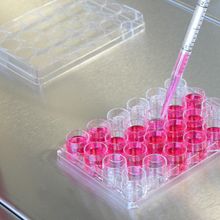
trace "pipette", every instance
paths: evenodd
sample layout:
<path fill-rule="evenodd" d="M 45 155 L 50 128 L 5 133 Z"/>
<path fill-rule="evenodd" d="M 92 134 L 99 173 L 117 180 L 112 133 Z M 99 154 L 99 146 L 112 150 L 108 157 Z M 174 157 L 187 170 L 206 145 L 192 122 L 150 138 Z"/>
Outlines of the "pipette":
<path fill-rule="evenodd" d="M 171 81 L 168 89 L 167 90 L 165 101 L 162 109 L 161 116 L 163 118 L 165 117 L 169 104 L 175 92 L 179 82 L 184 72 L 187 65 L 194 45 L 205 16 L 210 0 L 198 0 L 197 5 L 193 14 L 193 16 L 187 30 L 182 46 L 180 50 L 175 64 L 172 73 L 171 77 Z"/>

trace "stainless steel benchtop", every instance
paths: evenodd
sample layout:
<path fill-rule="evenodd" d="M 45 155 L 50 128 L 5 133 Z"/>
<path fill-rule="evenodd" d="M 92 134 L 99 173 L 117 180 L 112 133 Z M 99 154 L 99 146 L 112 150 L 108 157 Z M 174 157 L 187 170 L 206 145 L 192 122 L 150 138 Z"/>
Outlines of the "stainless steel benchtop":
<path fill-rule="evenodd" d="M 41 91 L 31 88 L 21 81 L 6 75 L 3 70 L 0 76 L 0 196 L 15 206 L 26 215 L 35 220 L 117 220 L 129 219 L 128 214 L 118 212 L 93 194 L 75 184 L 60 171 L 56 164 L 56 150 L 67 132 L 72 129 L 83 128 L 88 121 L 94 118 L 104 117 L 109 109 L 125 105 L 127 99 L 136 96 L 143 96 L 148 88 L 162 85 L 165 79 L 169 76 L 180 46 L 191 15 L 173 6 L 162 0 L 122 0 L 120 1 L 141 10 L 144 14 L 146 22 L 146 32 L 107 52 L 74 70 L 49 85 Z M 133 219 L 168 220 L 216 220 L 220 219 L 220 161 L 218 157 L 196 173 L 183 181 L 162 195 L 158 196 L 142 209 L 133 214 Z M 188 82 L 192 85 L 204 88 L 209 96 L 220 96 L 220 28 L 212 24 L 205 22 L 198 40 L 185 76 Z M 45 2 L 41 0 L 9 0 L 0 2 L 0 23 L 2 24 Z"/>

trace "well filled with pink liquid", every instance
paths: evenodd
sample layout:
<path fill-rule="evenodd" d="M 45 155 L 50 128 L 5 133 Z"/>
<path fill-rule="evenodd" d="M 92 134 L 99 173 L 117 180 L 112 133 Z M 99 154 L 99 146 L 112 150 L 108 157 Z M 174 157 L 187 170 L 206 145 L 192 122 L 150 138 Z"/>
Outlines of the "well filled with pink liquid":
<path fill-rule="evenodd" d="M 117 153 L 121 154 L 123 153 L 123 149 L 126 143 L 126 141 L 124 137 L 111 137 L 108 143 L 108 153 L 111 154 L 115 153 L 119 154 Z"/>
<path fill-rule="evenodd" d="M 104 127 L 97 127 L 93 128 L 88 131 L 90 135 L 90 141 L 93 142 L 105 142 L 106 140 L 106 136 L 109 132 L 108 128 Z"/>
<path fill-rule="evenodd" d="M 146 130 L 144 126 L 136 125 L 130 127 L 127 129 L 127 133 L 126 131 L 128 141 L 133 142 L 142 142 L 144 141 L 144 137 Z"/>
<path fill-rule="evenodd" d="M 186 95 L 185 99 L 186 103 L 186 107 L 189 108 L 201 108 L 202 106 L 203 100 L 204 102 L 204 98 L 201 94 L 195 93 L 190 94 Z"/>
<path fill-rule="evenodd" d="M 158 131 L 154 131 L 156 132 L 152 132 L 146 135 L 145 140 L 146 145 L 148 149 L 148 152 L 151 154 L 155 153 L 157 154 L 161 154 L 163 152 L 163 148 L 166 142 L 166 135 L 165 137 L 164 132 Z"/>
<path fill-rule="evenodd" d="M 220 150 L 220 127 L 206 127 L 206 118 L 200 114 L 194 113 L 194 109 L 203 109 L 205 97 L 196 93 L 192 93 L 183 97 L 183 105 L 171 105 L 168 107 L 168 111 L 164 119 L 158 118 L 146 120 L 146 124 L 142 125 L 128 125 L 123 131 L 122 128 L 111 133 L 110 129 L 103 126 L 91 128 L 87 131 L 89 135 L 89 140 L 82 136 L 76 136 L 69 139 L 66 143 L 67 152 L 73 155 L 76 153 L 83 155 L 80 159 L 88 166 L 96 166 L 101 168 L 103 159 L 107 154 L 121 154 L 126 158 L 128 166 L 138 166 L 142 167 L 143 159 L 146 156 L 150 154 L 159 154 L 165 156 L 168 162 L 174 167 L 176 166 L 178 171 L 175 175 L 180 173 L 187 169 L 189 165 L 187 162 L 190 157 L 195 158 L 192 163 L 197 163 L 206 158 L 208 143 L 216 143 Z M 207 139 L 203 141 L 196 137 L 191 137 L 186 144 L 184 136 L 188 131 L 198 131 L 205 132 Z M 180 143 L 187 147 L 187 152 L 185 155 L 182 148 L 178 147 L 169 149 L 165 155 L 164 152 L 164 147 L 169 143 Z M 102 143 L 106 145 L 108 151 L 104 151 L 99 148 L 93 147 L 85 153 L 85 144 Z M 134 143 L 142 144 L 142 147 L 127 147 Z M 186 110 L 192 110 L 190 114 L 185 115 Z M 116 137 L 111 135 L 116 134 Z"/>
<path fill-rule="evenodd" d="M 180 105 L 170 105 L 168 108 L 168 118 L 169 120 L 176 119 L 181 119 L 179 120 L 183 119 L 183 117 L 184 107 Z"/>
<path fill-rule="evenodd" d="M 183 137 L 185 130 L 183 129 L 185 129 L 183 125 L 184 124 L 180 124 L 176 123 L 177 124 L 172 124 L 168 126 L 167 131 L 167 138 L 169 142 L 183 142 Z"/>

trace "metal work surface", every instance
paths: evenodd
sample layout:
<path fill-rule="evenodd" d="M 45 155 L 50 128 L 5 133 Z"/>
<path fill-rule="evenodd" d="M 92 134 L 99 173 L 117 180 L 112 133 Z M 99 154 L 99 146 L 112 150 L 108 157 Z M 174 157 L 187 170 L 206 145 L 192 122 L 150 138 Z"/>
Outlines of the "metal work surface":
<path fill-rule="evenodd" d="M 0 74 L 0 196 L 13 205 L 31 219 L 38 220 L 87 220 L 116 220 L 133 219 L 182 220 L 215 220 L 220 219 L 220 157 L 216 158 L 197 172 L 163 194 L 155 198 L 142 209 L 132 213 L 115 210 L 97 196 L 75 183 L 58 168 L 56 162 L 56 151 L 69 130 L 84 127 L 89 120 L 100 117 L 105 117 L 108 110 L 114 107 L 123 106 L 128 99 L 134 96 L 143 96 L 146 90 L 151 87 L 162 85 L 165 79 L 169 77 L 191 15 L 186 12 L 175 7 L 162 0 L 121 0 L 120 2 L 133 6 L 144 13 L 146 22 L 146 32 L 107 52 L 74 70 L 50 84 L 41 91 L 30 87 L 21 81 L 4 73 Z M 205 89 L 208 96 L 220 96 L 220 63 L 220 28 L 205 21 L 185 76 L 190 85 L 194 85 Z M 0 2 L 0 23 L 2 24 L 45 2 L 41 0 L 9 0 Z"/>

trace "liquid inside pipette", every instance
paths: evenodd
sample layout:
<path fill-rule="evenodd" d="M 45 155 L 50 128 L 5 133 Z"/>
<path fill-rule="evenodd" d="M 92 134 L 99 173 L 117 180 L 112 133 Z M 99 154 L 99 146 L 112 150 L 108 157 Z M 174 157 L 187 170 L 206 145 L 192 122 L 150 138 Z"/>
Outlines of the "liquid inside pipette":
<path fill-rule="evenodd" d="M 183 51 L 181 50 L 179 54 L 175 65 L 174 68 L 171 79 L 169 87 L 168 87 L 166 96 L 162 111 L 161 116 L 163 118 L 164 118 L 168 108 L 170 102 L 175 92 L 179 82 L 182 77 L 183 74 L 188 62 L 190 56 L 190 52 Z"/>
<path fill-rule="evenodd" d="M 171 77 L 171 81 L 168 90 L 167 88 L 167 92 L 164 104 L 162 110 L 161 114 L 161 118 L 165 118 L 169 104 L 175 92 L 179 82 L 184 72 L 189 60 L 191 53 L 193 47 L 197 38 L 200 29 L 204 19 L 210 0 L 198 0 L 197 5 L 190 23 L 187 30 L 180 52 L 179 52 L 177 60 L 173 69 Z"/>

